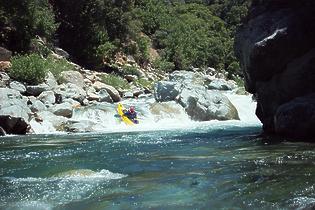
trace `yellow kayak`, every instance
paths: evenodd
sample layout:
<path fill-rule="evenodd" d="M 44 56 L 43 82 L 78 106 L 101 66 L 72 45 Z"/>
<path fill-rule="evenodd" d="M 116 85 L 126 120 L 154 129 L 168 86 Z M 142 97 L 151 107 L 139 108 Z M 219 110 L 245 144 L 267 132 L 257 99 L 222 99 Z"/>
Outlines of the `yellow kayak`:
<path fill-rule="evenodd" d="M 124 112 L 122 111 L 126 110 L 122 104 L 120 102 L 117 107 L 117 111 L 120 116 L 122 121 L 126 124 L 129 125 L 134 125 L 135 123 L 127 117 L 125 115 L 124 117 Z"/>

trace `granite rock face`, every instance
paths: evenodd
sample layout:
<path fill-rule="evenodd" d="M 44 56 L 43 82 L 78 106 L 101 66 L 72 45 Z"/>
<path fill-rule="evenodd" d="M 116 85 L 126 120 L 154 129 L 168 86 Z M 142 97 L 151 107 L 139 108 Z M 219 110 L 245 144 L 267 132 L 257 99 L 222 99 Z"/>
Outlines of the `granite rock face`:
<path fill-rule="evenodd" d="M 251 93 L 255 94 L 257 101 L 257 108 L 256 113 L 263 124 L 263 128 L 266 133 L 272 133 L 283 134 L 280 123 L 285 122 L 280 119 L 290 112 L 284 111 L 283 105 L 289 103 L 296 98 L 311 94 L 315 92 L 315 23 L 315 2 L 307 0 L 280 0 L 276 1 L 258 0 L 253 2 L 252 6 L 248 15 L 247 19 L 237 33 L 235 48 L 236 54 L 239 59 L 244 72 L 246 89 Z M 307 133 L 310 128 L 306 126 L 299 133 Z M 299 137 L 297 133 L 292 136 Z M 307 99 L 303 101 L 307 104 Z"/>

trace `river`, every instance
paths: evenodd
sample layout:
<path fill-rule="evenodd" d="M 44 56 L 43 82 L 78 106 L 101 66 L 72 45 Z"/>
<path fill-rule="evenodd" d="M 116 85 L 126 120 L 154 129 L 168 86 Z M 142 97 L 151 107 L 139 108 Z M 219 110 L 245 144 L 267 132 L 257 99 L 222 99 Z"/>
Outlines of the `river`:
<path fill-rule="evenodd" d="M 121 125 L 97 132 L 82 134 L 44 134 L 24 136 L 12 136 L 0 138 L 0 209 L 97 209 L 238 209 L 302 209 L 313 206 L 315 202 L 314 193 L 315 152 L 313 144 L 303 143 L 295 143 L 259 137 L 261 126 L 252 112 L 252 107 L 246 107 L 248 101 L 230 96 L 232 101 L 239 104 L 240 121 L 212 122 L 185 122 L 184 116 L 154 123 L 144 118 L 143 122 L 149 121 L 142 126 L 128 128 Z"/>

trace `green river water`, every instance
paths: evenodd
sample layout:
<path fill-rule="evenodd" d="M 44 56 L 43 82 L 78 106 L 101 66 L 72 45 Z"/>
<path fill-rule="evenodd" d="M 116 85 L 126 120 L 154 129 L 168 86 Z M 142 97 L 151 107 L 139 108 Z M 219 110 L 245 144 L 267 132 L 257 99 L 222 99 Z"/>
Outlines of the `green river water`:
<path fill-rule="evenodd" d="M 242 126 L 226 123 L 219 124 L 201 124 L 190 129 L 182 129 L 85 134 L 67 135 L 37 135 L 20 137 L 14 136 L 0 138 L 0 209 L 72 209 L 76 210 L 85 209 L 270 209 L 304 209 L 311 208 L 315 203 L 315 166 L 315 145 L 304 143 L 291 143 L 284 141 L 270 141 L 258 136 L 261 130 L 259 126 Z"/>

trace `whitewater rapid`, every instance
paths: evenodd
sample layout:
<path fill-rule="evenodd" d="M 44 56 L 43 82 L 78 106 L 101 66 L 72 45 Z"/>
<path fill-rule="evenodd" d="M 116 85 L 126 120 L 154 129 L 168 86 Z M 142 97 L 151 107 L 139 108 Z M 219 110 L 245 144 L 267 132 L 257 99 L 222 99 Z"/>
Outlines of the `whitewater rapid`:
<path fill-rule="evenodd" d="M 157 103 L 154 98 L 134 99 L 128 99 L 121 102 L 126 108 L 132 105 L 136 107 L 140 124 L 133 126 L 124 125 L 119 118 L 115 117 L 117 104 L 103 103 L 101 107 L 81 107 L 74 110 L 71 120 L 87 123 L 91 123 L 93 126 L 92 130 L 96 133 L 100 132 L 105 133 L 119 132 L 146 131 L 159 130 L 180 129 L 199 128 L 211 126 L 220 127 L 227 125 L 242 126 L 261 126 L 260 122 L 255 114 L 256 102 L 252 100 L 252 95 L 237 95 L 231 92 L 225 92 L 225 94 L 236 108 L 239 114 L 240 120 L 219 121 L 215 120 L 211 121 L 201 122 L 192 121 L 180 105 L 173 101 L 171 102 Z M 55 130 L 51 123 L 45 121 L 40 123 L 34 122 L 31 126 L 36 134 L 49 134 L 60 133 Z"/>

